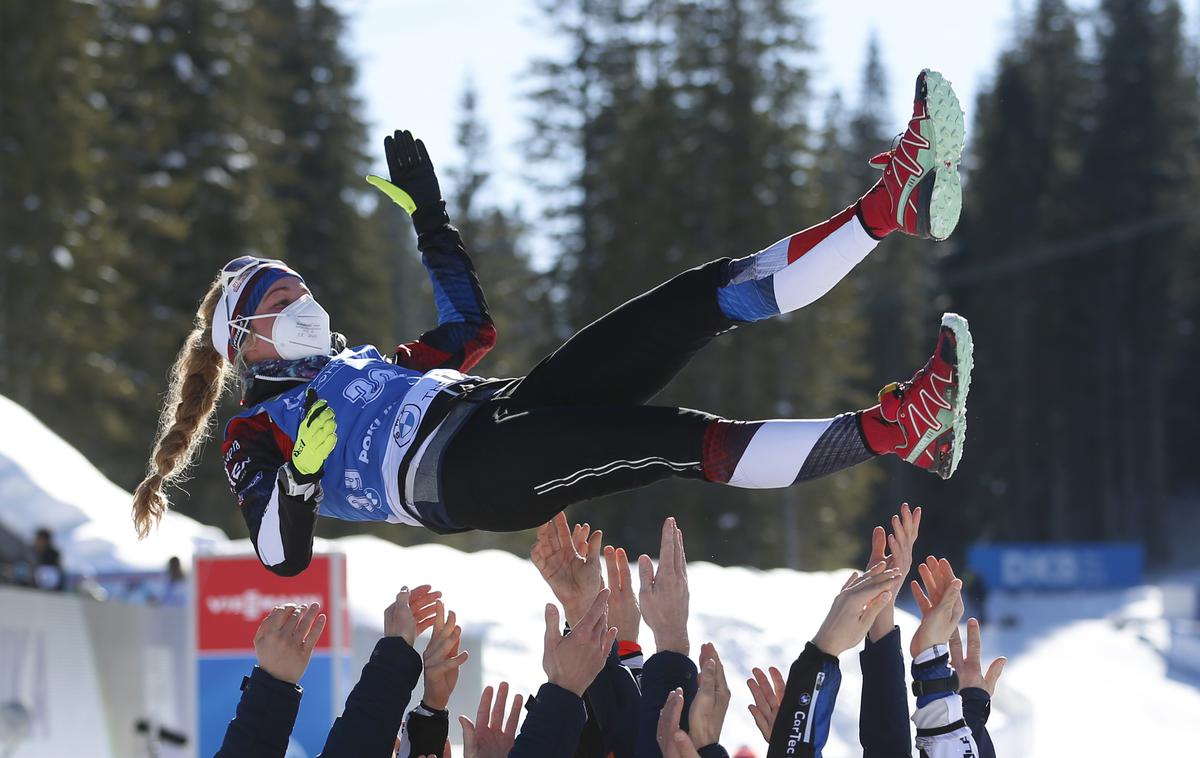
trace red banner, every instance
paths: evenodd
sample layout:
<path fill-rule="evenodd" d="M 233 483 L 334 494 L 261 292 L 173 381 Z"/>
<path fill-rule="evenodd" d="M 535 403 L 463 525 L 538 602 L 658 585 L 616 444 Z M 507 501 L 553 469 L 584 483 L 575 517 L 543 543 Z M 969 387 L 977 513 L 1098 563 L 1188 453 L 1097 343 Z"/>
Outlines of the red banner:
<path fill-rule="evenodd" d="M 273 607 L 287 603 L 304 604 L 318 602 L 331 621 L 346 613 L 344 557 L 340 555 L 314 555 L 308 568 L 296 577 L 280 577 L 264 569 L 255 555 L 243 556 L 213 556 L 197 557 L 195 567 L 197 648 L 199 652 L 226 651 L 252 651 L 254 636 L 261 622 Z M 317 644 L 315 650 L 329 650 L 333 639 L 332 629 L 327 629 Z M 333 587 L 334 561 L 338 562 L 339 586 Z"/>

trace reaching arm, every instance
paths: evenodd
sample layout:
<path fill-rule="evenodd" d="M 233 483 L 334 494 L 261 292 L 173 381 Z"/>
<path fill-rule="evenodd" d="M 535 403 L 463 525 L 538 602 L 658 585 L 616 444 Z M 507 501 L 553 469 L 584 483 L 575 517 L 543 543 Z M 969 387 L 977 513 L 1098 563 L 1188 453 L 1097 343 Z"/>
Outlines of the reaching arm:
<path fill-rule="evenodd" d="M 434 615 L 440 593 L 431 591 L 427 584 L 412 590 L 402 589 L 384 613 L 384 635 L 378 642 L 359 679 L 347 699 L 342 715 L 336 719 L 329 732 L 321 755 L 327 758 L 392 755 L 396 737 L 400 731 L 405 710 L 422 671 L 422 658 L 412 647 L 416 637 L 434 623 Z"/>
<path fill-rule="evenodd" d="M 862 688 L 859 724 L 859 736 L 864 758 L 911 758 L 912 735 L 909 723 L 908 694 L 905 678 L 905 668 L 898 626 L 890 632 L 874 642 L 868 635 L 865 648 L 860 653 L 860 666 L 862 673 Z"/>
<path fill-rule="evenodd" d="M 427 371 L 436 368 L 449 368 L 466 371 L 476 365 L 496 343 L 496 332 L 478 277 L 457 230 L 447 223 L 441 227 L 419 235 L 418 244 L 422 254 L 422 262 L 432 281 L 438 314 L 438 326 L 424 333 L 416 340 L 398 345 L 395 353 L 397 363 L 416 370 Z"/>
<path fill-rule="evenodd" d="M 322 753 L 324 757 L 370 755 L 390 755 L 401 726 L 406 707 L 421 674 L 421 657 L 402 637 L 382 637 L 377 643 L 369 661 L 365 664 L 360 678 L 347 699 L 343 714 L 336 719 L 329 733 Z"/>
<path fill-rule="evenodd" d="M 935 694 L 918 696 L 917 709 L 911 718 L 917 728 L 916 747 L 928 758 L 976 758 L 980 755 L 971 731 L 964 718 L 962 698 L 957 691 L 943 691 Z M 949 656 L 946 644 L 938 644 L 921 652 L 913 659 L 912 672 L 914 681 L 933 683 L 947 681 L 955 673 L 949 664 Z"/>
<path fill-rule="evenodd" d="M 458 232 L 449 222 L 432 163 L 422 141 L 414 139 L 409 131 L 398 131 L 385 138 L 384 145 L 391 181 L 378 176 L 368 176 L 366 180 L 412 216 L 424 265 L 432 281 L 438 313 L 438 325 L 411 342 L 400 344 L 395 353 L 397 363 L 416 370 L 427 371 L 437 368 L 450 368 L 467 372 L 495 345 L 496 332 L 476 273 Z"/>
<path fill-rule="evenodd" d="M 295 576 L 309 566 L 318 508 L 322 497 L 320 482 L 298 484 L 287 475 L 286 461 L 291 454 L 291 441 L 274 423 L 265 411 L 253 415 L 236 417 L 229 422 L 222 447 L 224 464 L 230 485 L 249 530 L 251 539 L 260 560 L 270 571 L 282 576 Z M 281 451 L 280 444 L 289 448 Z"/>
<path fill-rule="evenodd" d="M 841 676 L 837 657 L 823 652 L 814 644 L 808 643 L 799 658 L 792 664 L 768 749 L 767 758 L 780 758 L 784 756 L 819 756 L 828 738 L 833 708 L 840 685 Z"/>
<path fill-rule="evenodd" d="M 603 668 L 586 690 L 586 697 L 601 734 L 605 755 L 611 755 L 617 758 L 626 758 L 633 755 L 637 736 L 638 715 L 641 697 L 638 686 L 630 669 L 621 663 L 617 646 L 614 644 Z"/>
<path fill-rule="evenodd" d="M 301 700 L 302 690 L 298 685 L 276 679 L 256 665 L 250 676 L 245 678 L 241 686 L 242 694 L 237 706 L 236 714 L 227 727 L 225 736 L 215 758 L 233 758 L 257 756 L 284 756 Z"/>

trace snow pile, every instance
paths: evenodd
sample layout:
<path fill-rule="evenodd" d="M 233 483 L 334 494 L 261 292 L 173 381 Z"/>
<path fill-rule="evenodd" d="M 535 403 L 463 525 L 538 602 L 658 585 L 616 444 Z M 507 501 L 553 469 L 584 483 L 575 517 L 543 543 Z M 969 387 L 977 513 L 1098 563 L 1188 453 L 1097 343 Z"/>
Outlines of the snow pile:
<path fill-rule="evenodd" d="M 70 445 L 48 429 L 29 412 L 6 397 L 0 396 L 0 424 L 6 432 L 0 436 L 0 523 L 14 534 L 31 541 L 37 527 L 51 528 L 68 572 L 91 573 L 162 569 L 170 556 L 178 556 L 189 565 L 193 552 L 229 541 L 222 531 L 171 511 L 166 514 L 159 529 L 147 541 L 138 542 L 130 517 L 131 495 L 110 481 Z"/>
<path fill-rule="evenodd" d="M 1055 757 L 1065 755 L 1169 755 L 1194 742 L 1195 715 L 1200 713 L 1200 689 L 1196 677 L 1168 667 L 1163 653 L 1168 643 L 1162 592 L 1155 586 L 1121 591 L 1006 595 L 994 592 L 989 605 L 993 622 L 984 631 L 985 657 L 1010 657 L 989 723 L 1000 756 Z M 169 512 L 155 536 L 138 543 L 129 520 L 130 494 L 108 481 L 82 456 L 13 402 L 0 396 L 0 422 L 8 433 L 0 437 L 0 524 L 27 539 L 39 525 L 54 529 L 69 571 L 159 570 L 172 554 L 189 563 L 194 552 L 251 552 L 248 540 L 230 542 L 221 531 Z M 370 536 L 318 541 L 314 549 L 346 553 L 353 626 L 381 632 L 383 611 L 402 585 L 432 584 L 441 590 L 471 638 L 483 638 L 482 650 L 471 650 L 488 685 L 508 680 L 518 692 L 533 693 L 542 683 L 543 607 L 554 598 L 528 559 L 497 551 L 466 553 L 435 544 L 405 548 Z M 722 740 L 731 751 L 748 744 L 761 757 L 766 749 L 745 707 L 751 702 L 745 683 L 752 666 L 776 665 L 785 671 L 819 625 L 848 571 L 817 573 L 720 567 L 696 561 L 690 565 L 691 607 L 690 633 L 694 655 L 703 641 L 714 641 L 725 663 L 733 697 Z M 860 683 L 856 651 L 842 655 L 842 681 L 826 758 L 861 756 L 857 738 Z M 897 610 L 905 647 L 917 623 L 912 614 Z M 653 635 L 643 626 L 640 638 L 648 653 L 653 651 Z M 1118 702 L 1117 715 L 1105 720 L 1109 702 Z M 1015 626 L 994 623 L 1007 617 Z"/>

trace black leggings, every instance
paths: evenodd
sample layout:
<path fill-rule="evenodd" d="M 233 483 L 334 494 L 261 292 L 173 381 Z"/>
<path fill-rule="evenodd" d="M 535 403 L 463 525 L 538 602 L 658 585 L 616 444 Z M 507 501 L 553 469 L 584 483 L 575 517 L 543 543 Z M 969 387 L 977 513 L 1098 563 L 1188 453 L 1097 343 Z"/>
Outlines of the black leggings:
<path fill-rule="evenodd" d="M 664 388 L 705 344 L 735 325 L 720 309 L 715 293 L 727 277 L 729 259 L 721 259 L 682 273 L 650 291 L 627 302 L 578 332 L 510 388 L 482 404 L 448 445 L 442 465 L 443 498 L 449 517 L 463 527 L 493 531 L 515 531 L 537 526 L 573 503 L 646 485 L 671 476 L 703 478 L 702 457 L 706 429 L 719 417 L 693 410 L 642 405 Z"/>

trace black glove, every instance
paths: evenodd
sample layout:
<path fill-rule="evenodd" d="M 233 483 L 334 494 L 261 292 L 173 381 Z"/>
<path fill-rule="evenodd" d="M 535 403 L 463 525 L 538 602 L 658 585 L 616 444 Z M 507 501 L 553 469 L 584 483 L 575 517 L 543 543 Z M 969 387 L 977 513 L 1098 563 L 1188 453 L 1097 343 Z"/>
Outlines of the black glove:
<path fill-rule="evenodd" d="M 418 234 L 434 230 L 449 222 L 436 176 L 430 159 L 422 140 L 414 139 L 409 131 L 396 131 L 393 136 L 384 137 L 384 145 L 391 181 L 372 175 L 367 177 L 368 182 L 382 191 L 411 215 Z"/>

